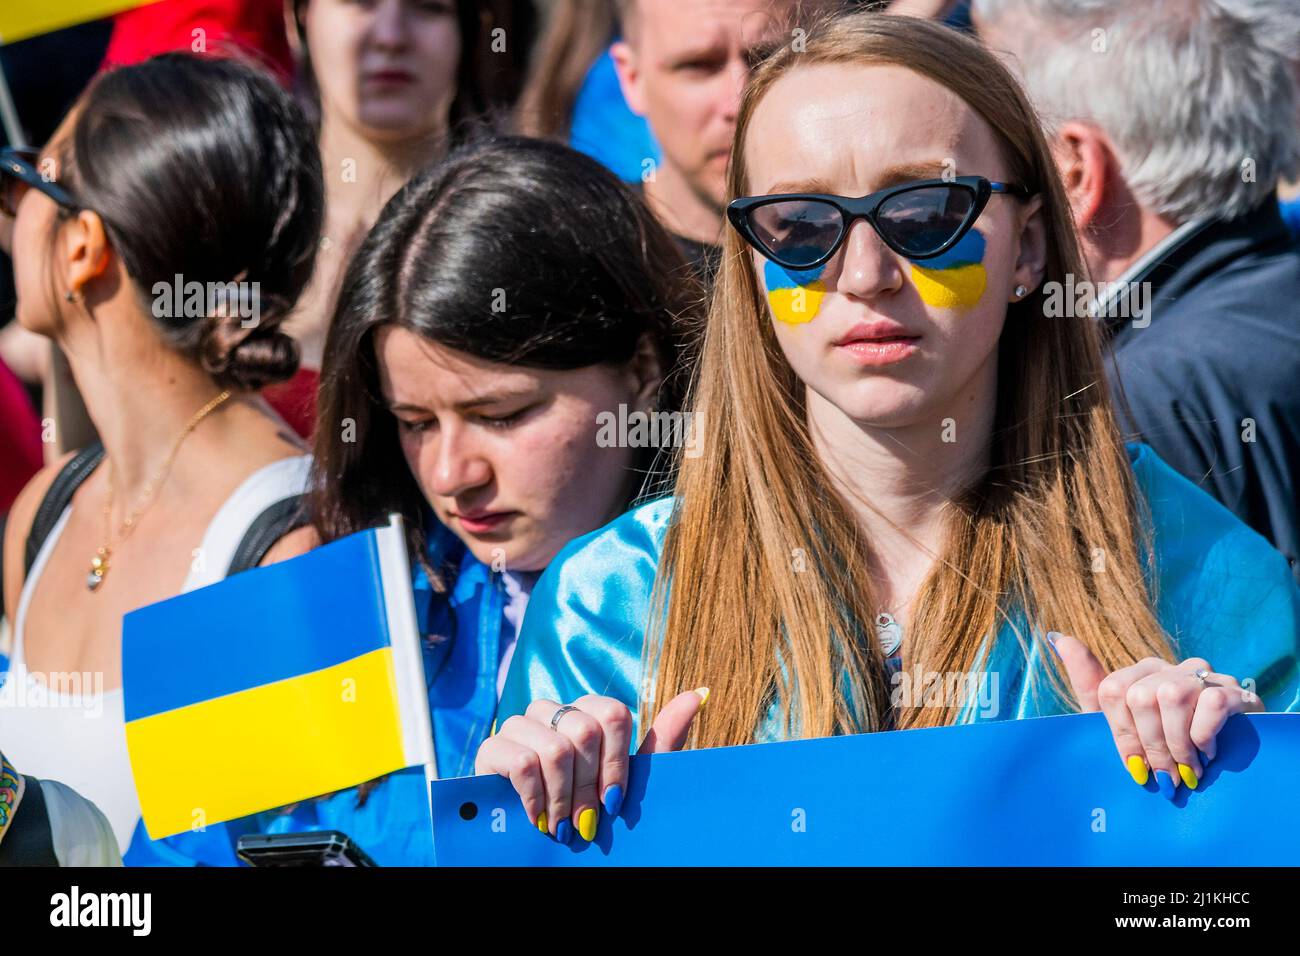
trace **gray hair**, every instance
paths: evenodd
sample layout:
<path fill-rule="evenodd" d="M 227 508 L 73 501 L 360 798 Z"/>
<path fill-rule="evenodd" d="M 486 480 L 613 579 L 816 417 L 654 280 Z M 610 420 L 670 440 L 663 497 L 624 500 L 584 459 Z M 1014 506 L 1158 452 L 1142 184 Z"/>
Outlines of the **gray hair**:
<path fill-rule="evenodd" d="M 1128 186 L 1143 206 L 1178 223 L 1199 217 L 1231 218 L 1251 210 L 1300 169 L 1300 125 L 1297 114 L 1296 70 L 1300 67 L 1300 1 L 1288 0 L 972 0 L 975 17 L 998 30 L 1050 135 L 1064 121 L 1079 120 L 1097 124 L 1113 142 Z"/>

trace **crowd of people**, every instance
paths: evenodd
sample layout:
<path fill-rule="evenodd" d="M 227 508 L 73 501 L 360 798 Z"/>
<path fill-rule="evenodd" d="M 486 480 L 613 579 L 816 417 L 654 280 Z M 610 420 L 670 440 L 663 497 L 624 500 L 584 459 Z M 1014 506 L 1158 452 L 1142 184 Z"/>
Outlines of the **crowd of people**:
<path fill-rule="evenodd" d="M 629 754 L 1102 711 L 1124 772 L 1168 798 L 1197 787 L 1233 714 L 1300 709 L 1300 250 L 1293 182 L 1300 176 L 1300 9 L 1284 0 L 990 0 L 856 4 L 822 0 L 483 0 L 231 0 L 199 52 L 181 0 L 119 16 L 101 67 L 40 146 L 0 153 L 0 239 L 13 258 L 14 319 L 0 334 L 0 511 L 4 511 L 0 861 L 234 865 L 241 834 L 341 829 L 380 864 L 431 864 L 424 778 L 399 775 L 160 840 L 144 831 L 124 733 L 121 620 L 128 612 L 404 516 L 439 776 L 505 775 L 545 839 L 586 842 L 624 803 Z M 906 692 L 908 673 L 995 676 L 993 706 Z M 53 674 L 97 674 L 94 719 Z M 636 417 L 676 422 L 645 441 L 608 423 Z"/>

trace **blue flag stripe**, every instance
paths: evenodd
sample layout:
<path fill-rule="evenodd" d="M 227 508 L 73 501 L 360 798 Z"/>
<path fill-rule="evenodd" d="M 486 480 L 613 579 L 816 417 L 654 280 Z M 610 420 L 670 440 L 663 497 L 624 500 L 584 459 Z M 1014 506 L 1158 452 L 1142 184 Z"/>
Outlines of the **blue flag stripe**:
<path fill-rule="evenodd" d="M 326 668 L 390 644 L 374 530 L 340 539 L 289 562 L 244 572 L 219 583 L 128 613 L 123 620 L 123 671 L 125 719 L 129 721 Z M 144 679 L 160 672 L 168 673 L 170 680 Z"/>

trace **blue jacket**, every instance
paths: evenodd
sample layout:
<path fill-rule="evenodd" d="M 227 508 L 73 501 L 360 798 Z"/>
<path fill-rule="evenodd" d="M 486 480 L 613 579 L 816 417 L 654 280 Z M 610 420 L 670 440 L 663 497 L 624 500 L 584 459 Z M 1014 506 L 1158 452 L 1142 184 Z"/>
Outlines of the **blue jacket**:
<path fill-rule="evenodd" d="M 1282 556 L 1229 511 L 1165 464 L 1144 444 L 1127 446 L 1138 487 L 1150 505 L 1155 563 L 1156 616 L 1180 657 L 1203 656 L 1221 673 L 1255 681 L 1255 690 L 1270 711 L 1300 711 L 1300 674 L 1297 670 L 1297 645 L 1300 640 L 1300 593 Z M 534 698 L 570 702 L 586 694 L 612 695 L 637 713 L 646 622 L 663 540 L 673 511 L 673 499 L 662 499 L 634 509 L 598 531 L 570 543 L 535 586 L 498 711 L 499 721 L 523 712 Z M 969 696 L 958 718 L 959 723 L 1067 714 L 1070 708 L 1051 692 L 1036 641 L 1027 657 L 1010 628 L 1003 626 L 981 671 L 999 678 L 985 701 Z M 781 739 L 776 702 L 755 737 L 759 742 Z M 643 735 L 639 726 L 633 734 L 634 747 Z"/>
<path fill-rule="evenodd" d="M 438 594 L 419 563 L 413 567 L 413 587 L 431 712 L 438 774 L 442 778 L 472 774 L 475 753 L 491 730 L 497 703 L 497 678 L 503 632 L 508 626 L 503 616 L 505 600 L 501 577 L 480 561 L 445 527 L 430 521 L 427 556 L 433 568 L 448 570 L 448 594 Z M 434 864 L 427 784 L 423 768 L 412 768 L 380 779 L 362 804 L 355 788 L 297 804 L 155 841 L 149 839 L 141 822 L 125 857 L 125 864 L 147 866 L 239 865 L 234 848 L 240 835 L 340 829 L 381 866 Z"/>
<path fill-rule="evenodd" d="M 1151 283 L 1150 324 L 1143 327 L 1125 319 L 1111 319 L 1107 326 L 1114 353 L 1118 382 L 1132 412 L 1130 429 L 1173 467 L 1205 489 L 1271 542 L 1289 559 L 1295 579 L 1300 582 L 1300 404 L 1300 249 L 1281 218 L 1277 201 L 1271 199 L 1251 213 L 1231 221 L 1213 221 L 1183 239 L 1134 280 Z"/>

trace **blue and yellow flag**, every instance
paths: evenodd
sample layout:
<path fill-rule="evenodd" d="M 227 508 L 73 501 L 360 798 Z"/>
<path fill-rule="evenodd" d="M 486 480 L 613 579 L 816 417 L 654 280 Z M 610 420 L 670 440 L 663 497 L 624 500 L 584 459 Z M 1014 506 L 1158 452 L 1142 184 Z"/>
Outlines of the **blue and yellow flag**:
<path fill-rule="evenodd" d="M 0 6 L 0 43 L 12 43 L 38 35 L 98 19 L 152 3 L 158 0 L 6 0 Z"/>
<path fill-rule="evenodd" d="M 238 574 L 220 583 L 126 614 L 123 626 L 123 673 L 127 745 L 148 836 L 157 839 L 343 789 L 408 766 L 435 766 L 427 696 L 401 520 L 386 527 L 356 534 L 289 561 Z"/>

